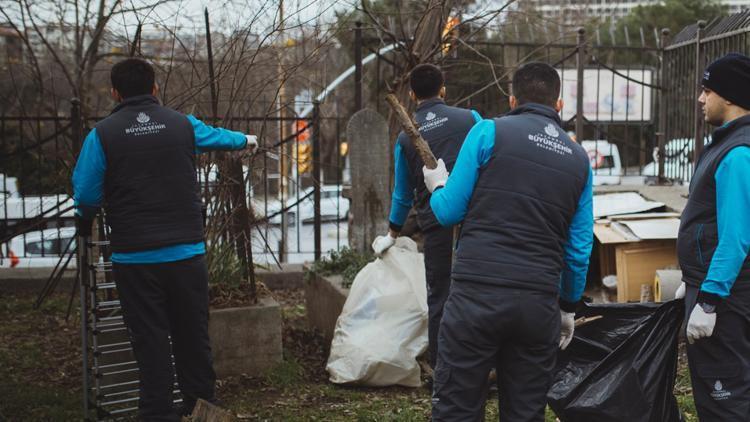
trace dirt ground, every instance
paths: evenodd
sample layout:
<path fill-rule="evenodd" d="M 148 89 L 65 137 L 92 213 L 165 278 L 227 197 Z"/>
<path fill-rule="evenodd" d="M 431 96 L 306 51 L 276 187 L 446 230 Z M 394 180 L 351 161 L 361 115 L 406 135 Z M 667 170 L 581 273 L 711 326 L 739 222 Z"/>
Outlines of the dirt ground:
<path fill-rule="evenodd" d="M 306 327 L 303 294 L 301 290 L 274 291 L 283 308 L 284 332 L 284 362 L 261 377 L 238 376 L 219 380 L 217 392 L 223 406 L 234 412 L 240 420 L 265 421 L 423 421 L 429 419 L 430 402 L 429 391 L 423 388 L 353 388 L 336 386 L 328 382 L 325 370 L 328 348 L 321 337 Z M 79 317 L 76 305 L 69 319 L 65 319 L 69 294 L 61 293 L 54 296 L 39 310 L 32 309 L 35 296 L 27 294 L 6 295 L 0 299 L 0 415 L 0 421 L 57 421 L 80 420 L 82 404 Z M 696 420 L 683 354 L 680 360 L 680 370 L 675 391 L 687 421 Z M 487 408 L 487 420 L 497 420 L 497 401 L 492 399 Z M 555 421 L 554 415 L 548 410 L 547 421 Z"/>

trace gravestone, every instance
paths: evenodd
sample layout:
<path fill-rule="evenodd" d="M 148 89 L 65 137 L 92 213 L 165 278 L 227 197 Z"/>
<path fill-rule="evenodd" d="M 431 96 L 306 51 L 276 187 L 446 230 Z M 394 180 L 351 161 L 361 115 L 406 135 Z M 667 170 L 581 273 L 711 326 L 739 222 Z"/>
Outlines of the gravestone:
<path fill-rule="evenodd" d="M 369 109 L 359 111 L 352 116 L 347 125 L 346 132 L 349 145 L 351 176 L 351 202 L 350 211 L 352 215 L 349 231 L 349 244 L 352 249 L 359 252 L 368 251 L 375 237 L 386 234 L 388 227 L 388 217 L 390 201 L 389 171 L 390 165 L 390 157 L 387 120 L 377 112 Z"/>

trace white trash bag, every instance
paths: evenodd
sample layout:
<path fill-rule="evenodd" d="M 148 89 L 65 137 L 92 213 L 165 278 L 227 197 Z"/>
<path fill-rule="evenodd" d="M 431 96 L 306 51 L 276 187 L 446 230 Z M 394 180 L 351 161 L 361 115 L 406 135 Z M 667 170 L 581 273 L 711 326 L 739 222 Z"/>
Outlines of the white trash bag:
<path fill-rule="evenodd" d="M 420 366 L 415 359 L 426 350 L 428 342 L 427 332 L 428 318 L 424 261 L 423 255 L 418 252 L 416 242 L 406 237 L 399 237 L 396 242 L 383 256 L 368 264 L 357 274 L 336 326 L 326 369 L 329 373 L 331 382 L 340 384 L 347 383 L 368 386 L 380 386 L 399 385 L 411 387 L 420 387 Z"/>

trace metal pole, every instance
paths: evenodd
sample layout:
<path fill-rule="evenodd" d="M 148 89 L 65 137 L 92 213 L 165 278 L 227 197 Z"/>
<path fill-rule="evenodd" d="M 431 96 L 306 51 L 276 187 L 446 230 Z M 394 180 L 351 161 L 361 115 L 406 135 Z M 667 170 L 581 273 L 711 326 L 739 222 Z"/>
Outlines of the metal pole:
<path fill-rule="evenodd" d="M 285 139 L 284 102 L 285 98 L 285 77 L 283 63 L 284 54 L 283 45 L 285 40 L 284 35 L 284 2 L 281 0 L 279 4 L 279 32 L 282 45 L 277 48 L 278 54 L 278 72 L 280 84 L 279 86 L 278 97 L 279 140 L 283 142 Z M 288 171 L 288 162 L 286 154 L 287 149 L 286 144 L 282 142 L 279 147 L 279 188 L 280 206 L 282 210 L 285 210 L 287 205 L 288 187 L 286 178 Z M 289 224 L 287 216 L 287 212 L 281 212 L 281 233 L 278 253 L 280 262 L 287 262 L 288 240 L 288 232 Z"/>
<path fill-rule="evenodd" d="M 694 148 L 694 166 L 696 165 L 703 149 L 703 138 L 704 120 L 701 106 L 697 99 L 702 90 L 702 79 L 704 70 L 703 66 L 704 60 L 704 53 L 701 47 L 701 42 L 706 24 L 706 21 L 700 20 L 697 24 L 695 64 L 695 89 L 696 89 L 694 114 L 695 122 L 694 139 L 695 143 Z"/>
<path fill-rule="evenodd" d="M 210 88 L 212 112 L 214 124 L 216 123 L 218 115 L 218 106 L 216 89 L 212 47 L 211 37 L 208 8 L 204 9 L 205 24 L 208 60 L 209 82 Z"/>
<path fill-rule="evenodd" d="M 71 129 L 73 152 L 76 157 L 80 152 L 82 145 L 82 134 L 81 103 L 78 98 L 73 98 L 70 100 L 71 104 Z"/>
<path fill-rule="evenodd" d="M 314 197 L 314 255 L 315 261 L 320 261 L 322 249 L 321 238 L 321 189 L 322 179 L 321 175 L 320 148 L 320 125 L 321 121 L 320 116 L 319 104 L 316 100 L 314 104 L 312 120 L 313 127 L 312 138 L 312 154 Z"/>
<path fill-rule="evenodd" d="M 578 28 L 577 43 L 577 81 L 576 114 L 575 130 L 576 136 L 576 141 L 580 143 L 583 141 L 584 121 L 583 117 L 584 91 L 584 86 L 583 82 L 584 76 L 584 69 L 586 57 L 585 46 L 585 30 L 582 26 Z"/>
<path fill-rule="evenodd" d="M 666 153 L 665 149 L 667 133 L 667 98 L 668 92 L 666 76 L 667 74 L 667 65 L 665 59 L 665 53 L 666 43 L 670 33 L 668 27 L 661 30 L 660 49 L 660 81 L 661 89 L 659 103 L 659 122 L 658 145 L 658 183 L 661 184 L 665 182 L 665 165 Z"/>
<path fill-rule="evenodd" d="M 88 359 L 88 340 L 87 319 L 88 315 L 87 296 L 89 291 L 88 242 L 89 238 L 82 236 L 78 236 L 77 241 L 77 267 L 79 275 L 81 308 L 80 309 L 82 356 L 83 384 L 83 399 L 84 419 L 89 420 L 90 413 L 89 404 L 89 397 L 90 389 Z"/>
<path fill-rule="evenodd" d="M 363 78 L 362 71 L 362 50 L 363 46 L 362 37 L 362 23 L 358 21 L 356 24 L 354 32 L 355 38 L 354 46 L 355 45 L 354 57 L 355 65 L 355 76 L 354 80 L 355 84 L 355 105 L 354 112 L 358 111 L 362 109 L 362 82 Z"/>

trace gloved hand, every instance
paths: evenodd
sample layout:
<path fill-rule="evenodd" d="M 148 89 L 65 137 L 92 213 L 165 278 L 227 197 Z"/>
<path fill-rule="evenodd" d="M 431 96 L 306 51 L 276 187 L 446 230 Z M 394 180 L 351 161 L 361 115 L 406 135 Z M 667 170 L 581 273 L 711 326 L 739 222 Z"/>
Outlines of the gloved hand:
<path fill-rule="evenodd" d="M 436 188 L 440 186 L 444 186 L 448 178 L 449 174 L 442 159 L 437 159 L 437 167 L 434 169 L 429 169 L 425 166 L 423 166 L 423 173 L 425 184 L 431 194 Z"/>
<path fill-rule="evenodd" d="M 389 231 L 385 236 L 378 236 L 372 244 L 372 248 L 376 256 L 380 256 L 387 250 L 395 244 L 396 238 L 392 237 Z"/>
<path fill-rule="evenodd" d="M 560 349 L 564 350 L 567 348 L 573 337 L 575 324 L 575 313 L 567 312 L 560 310 L 561 318 L 560 341 L 559 345 Z"/>
<path fill-rule="evenodd" d="M 75 225 L 77 230 L 78 236 L 91 237 L 92 233 L 93 220 L 89 219 L 82 218 L 80 215 L 76 214 L 75 217 Z"/>
<path fill-rule="evenodd" d="M 258 147 L 257 136 L 253 135 L 246 135 L 246 149 L 248 149 L 251 154 L 253 154 L 257 151 Z"/>
<path fill-rule="evenodd" d="M 684 282 L 682 282 L 680 286 L 678 288 L 675 293 L 675 299 L 683 299 L 685 296 L 686 286 Z"/>
<path fill-rule="evenodd" d="M 687 331 L 687 339 L 690 344 L 693 344 L 696 340 L 707 337 L 710 337 L 713 333 L 716 322 L 716 313 L 714 312 L 709 313 L 704 310 L 699 302 L 693 309 L 689 318 L 686 331 Z"/>

